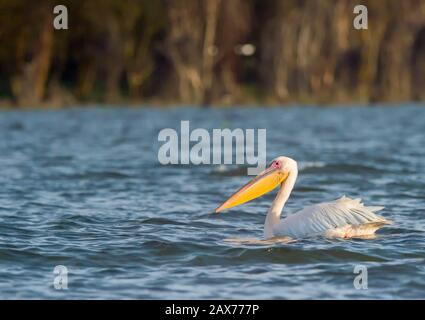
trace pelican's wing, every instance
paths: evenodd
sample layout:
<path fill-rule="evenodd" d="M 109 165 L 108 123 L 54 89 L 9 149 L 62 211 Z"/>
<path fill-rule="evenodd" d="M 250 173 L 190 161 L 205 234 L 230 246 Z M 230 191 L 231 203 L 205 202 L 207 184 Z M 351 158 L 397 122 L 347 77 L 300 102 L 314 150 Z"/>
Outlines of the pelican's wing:
<path fill-rule="evenodd" d="M 290 215 L 281 221 L 276 228 L 275 233 L 278 235 L 285 235 L 297 238 L 319 234 L 349 225 L 354 226 L 358 226 L 372 223 L 389 224 L 391 222 L 382 217 L 374 214 L 385 207 L 378 207 L 364 206 L 360 199 L 352 199 L 344 196 L 341 198 L 331 202 L 317 204 L 307 207 L 302 210 Z"/>

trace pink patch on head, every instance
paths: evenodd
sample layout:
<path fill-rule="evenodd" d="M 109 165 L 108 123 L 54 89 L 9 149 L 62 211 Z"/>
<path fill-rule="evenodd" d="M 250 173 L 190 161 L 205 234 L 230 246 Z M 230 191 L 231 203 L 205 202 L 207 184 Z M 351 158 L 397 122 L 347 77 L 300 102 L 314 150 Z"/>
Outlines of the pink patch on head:
<path fill-rule="evenodd" d="M 274 160 L 271 164 L 271 167 L 275 169 L 279 169 L 281 167 L 281 163 L 280 162 L 275 160 L 275 162 Z"/>

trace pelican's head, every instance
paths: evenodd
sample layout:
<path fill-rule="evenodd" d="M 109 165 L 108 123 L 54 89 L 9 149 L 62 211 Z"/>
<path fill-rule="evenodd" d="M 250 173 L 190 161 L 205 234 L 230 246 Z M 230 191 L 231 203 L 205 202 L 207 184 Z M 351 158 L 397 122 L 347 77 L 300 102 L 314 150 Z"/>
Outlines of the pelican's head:
<path fill-rule="evenodd" d="M 274 159 L 270 164 L 266 170 L 265 170 L 249 182 L 235 193 L 215 210 L 216 214 L 226 209 L 234 207 L 250 201 L 263 195 L 271 191 L 284 182 L 288 177 L 291 172 L 297 171 L 297 165 L 296 161 L 287 157 L 281 156 Z"/>

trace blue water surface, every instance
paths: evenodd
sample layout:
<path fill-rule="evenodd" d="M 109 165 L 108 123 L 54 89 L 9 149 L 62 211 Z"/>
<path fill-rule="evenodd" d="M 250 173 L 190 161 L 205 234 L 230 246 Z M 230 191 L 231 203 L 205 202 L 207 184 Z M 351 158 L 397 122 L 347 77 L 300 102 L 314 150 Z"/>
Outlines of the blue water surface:
<path fill-rule="evenodd" d="M 420 106 L 360 107 L 339 107 L 201 109 L 197 108 L 74 108 L 56 111 L 0 111 L 0 298 L 7 299 L 266 299 L 337 299 L 359 298 L 390 299 L 425 298 L 425 108 Z M 162 128 L 180 129 L 180 120 L 189 120 L 191 129 L 236 128 L 267 128 L 267 159 L 286 154 L 298 161 L 300 170 L 298 181 L 283 214 L 290 213 L 314 203 L 333 200 L 344 195 L 362 198 L 365 204 L 387 207 L 380 214 L 394 221 L 393 225 L 380 230 L 377 238 L 350 240 L 308 239 L 290 243 L 249 244 L 224 241 L 229 238 L 261 238 L 264 219 L 275 193 L 217 215 L 212 213 L 215 207 L 251 178 L 246 175 L 246 167 L 237 165 L 161 165 L 158 160 L 158 134 Z M 366 266 L 368 273 L 368 290 L 359 290 L 353 286 L 355 266 Z M 64 265 L 68 271 L 68 290 L 56 290 L 54 267 Z"/>

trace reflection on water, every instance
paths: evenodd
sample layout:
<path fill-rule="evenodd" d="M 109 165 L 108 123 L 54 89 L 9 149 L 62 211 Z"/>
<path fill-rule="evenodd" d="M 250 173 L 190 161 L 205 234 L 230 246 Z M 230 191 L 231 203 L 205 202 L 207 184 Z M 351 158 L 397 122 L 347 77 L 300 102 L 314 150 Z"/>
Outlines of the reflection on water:
<path fill-rule="evenodd" d="M 391 108 L 357 108 L 294 108 L 210 110 L 190 109 L 74 109 L 58 111 L 1 112 L 0 120 L 0 298 L 181 298 L 185 299 L 208 298 L 343 298 L 425 298 L 425 238 L 424 175 L 425 107 Z M 268 161 L 281 154 L 298 160 L 300 169 L 298 181 L 283 213 L 294 212 L 310 204 L 337 199 L 343 195 L 362 199 L 366 205 L 386 206 L 381 214 L 395 223 L 380 230 L 376 239 L 335 239 L 317 238 L 289 241 L 285 239 L 262 241 L 264 218 L 274 196 L 273 192 L 257 200 L 218 215 L 210 213 L 225 199 L 250 179 L 244 166 L 199 166 L 189 165 L 161 166 L 157 159 L 157 133 L 164 128 L 179 128 L 181 120 L 190 120 L 192 128 L 267 128 Z M 69 289 L 65 292 L 53 289 L 53 270 L 56 265 L 65 265 L 69 271 Z M 356 290 L 353 285 L 355 265 L 368 267 L 369 290 Z"/>
<path fill-rule="evenodd" d="M 282 244 L 286 244 L 294 241 L 296 241 L 288 237 L 274 237 L 272 238 L 267 239 L 247 238 L 232 238 L 226 239 L 223 241 L 236 245 L 243 245 L 241 244 L 250 245 L 267 245 Z"/>

